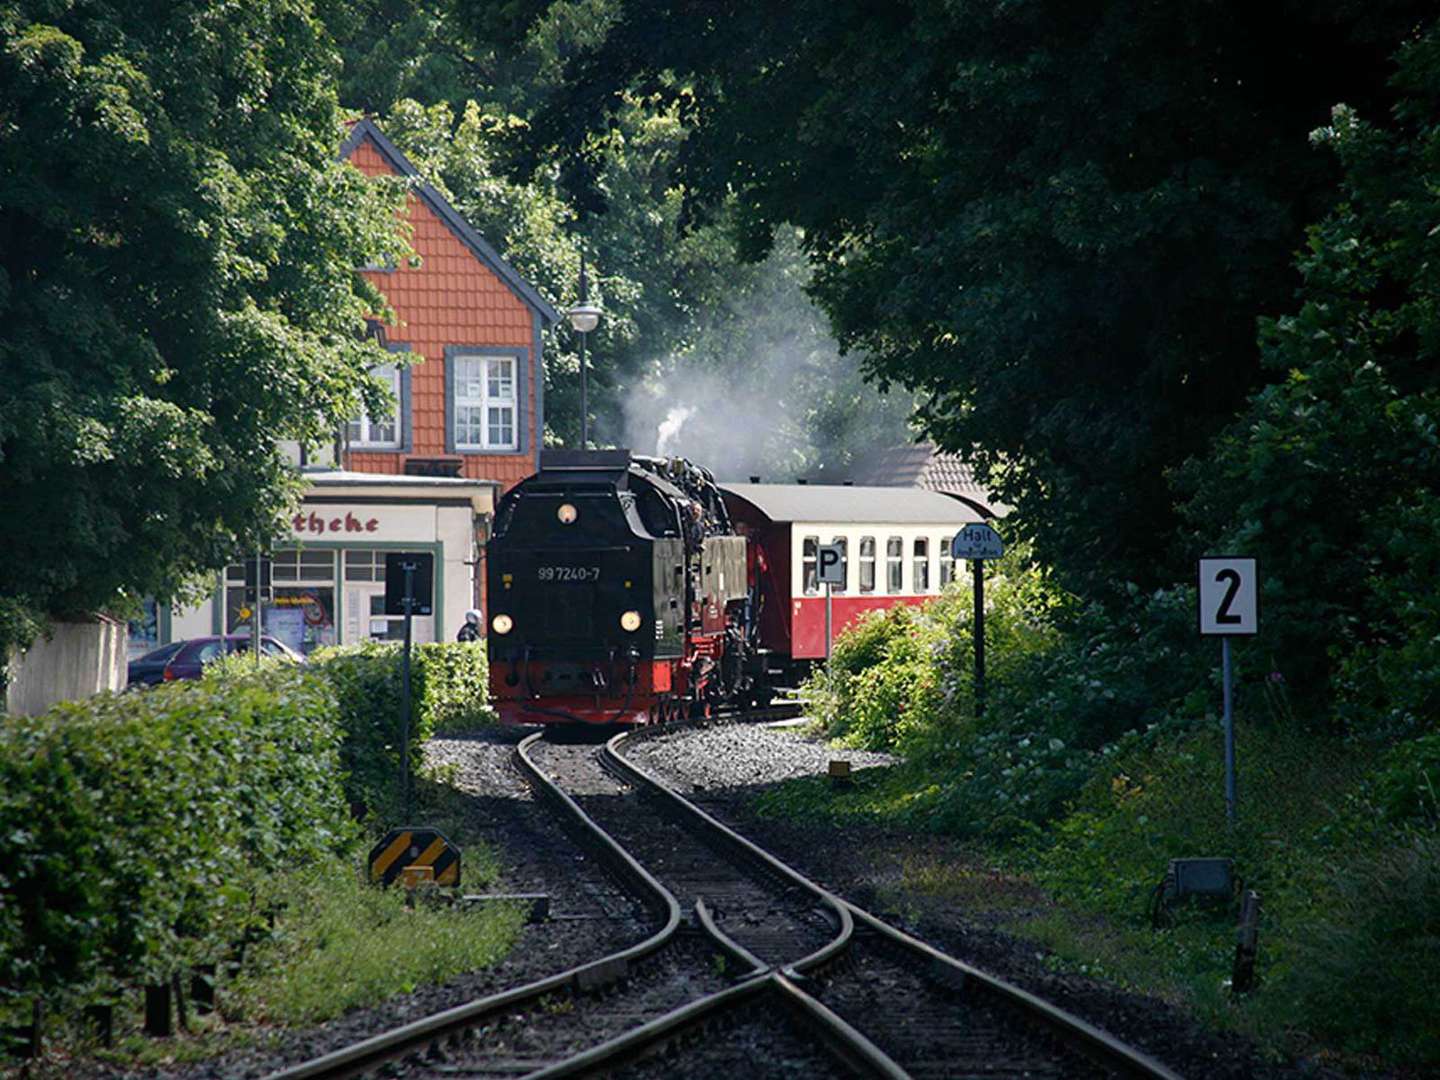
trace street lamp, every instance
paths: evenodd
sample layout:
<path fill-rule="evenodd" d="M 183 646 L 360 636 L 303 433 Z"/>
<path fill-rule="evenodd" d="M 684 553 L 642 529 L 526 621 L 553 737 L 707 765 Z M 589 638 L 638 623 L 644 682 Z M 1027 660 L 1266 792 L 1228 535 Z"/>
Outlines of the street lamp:
<path fill-rule="evenodd" d="M 588 302 L 588 285 L 584 257 L 582 252 L 580 270 L 580 301 L 567 311 L 568 319 L 580 338 L 580 423 L 581 449 L 588 449 L 588 415 L 587 390 L 586 335 L 597 327 L 602 313 L 600 306 Z"/>

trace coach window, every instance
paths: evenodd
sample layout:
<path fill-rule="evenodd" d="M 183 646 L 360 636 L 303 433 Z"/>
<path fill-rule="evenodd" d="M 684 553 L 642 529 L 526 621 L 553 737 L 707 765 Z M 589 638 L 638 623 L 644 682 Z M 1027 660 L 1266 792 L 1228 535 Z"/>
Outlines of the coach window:
<path fill-rule="evenodd" d="M 918 594 L 930 592 L 930 572 L 929 547 L 928 538 L 918 537 L 914 540 L 913 551 L 913 593 Z"/>
<path fill-rule="evenodd" d="M 887 539 L 887 593 L 893 595 L 903 593 L 903 537 L 893 536 Z"/>
<path fill-rule="evenodd" d="M 866 594 L 875 592 L 876 574 L 876 539 L 872 536 L 860 537 L 859 552 L 859 573 L 858 588 L 860 593 Z"/>
<path fill-rule="evenodd" d="M 833 593 L 843 593 L 847 591 L 849 582 L 848 561 L 848 541 L 846 537 L 838 536 L 832 538 L 832 543 L 840 548 L 841 556 L 840 565 L 841 583 L 833 586 Z"/>
<path fill-rule="evenodd" d="M 817 571 L 816 566 L 819 538 L 815 536 L 807 536 L 802 539 L 802 588 L 805 595 L 818 595 Z"/>
<path fill-rule="evenodd" d="M 941 537 L 938 542 L 939 574 L 939 586 L 942 591 L 954 579 L 956 566 L 955 562 L 950 556 L 952 537 Z"/>

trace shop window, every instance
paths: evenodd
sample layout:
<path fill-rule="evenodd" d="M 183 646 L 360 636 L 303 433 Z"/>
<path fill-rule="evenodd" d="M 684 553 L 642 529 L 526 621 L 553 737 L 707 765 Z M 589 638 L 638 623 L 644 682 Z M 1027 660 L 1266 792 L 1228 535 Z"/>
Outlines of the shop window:
<path fill-rule="evenodd" d="M 513 450 L 518 448 L 517 415 L 516 359 L 512 357 L 460 355 L 452 358 L 454 397 L 454 443 L 457 448 L 475 450 Z"/>
<path fill-rule="evenodd" d="M 819 591 L 817 579 L 817 561 L 819 540 L 818 536 L 807 536 L 802 539 L 802 590 L 805 595 L 816 595 Z"/>
<path fill-rule="evenodd" d="M 904 550 L 902 537 L 892 536 L 887 539 L 887 594 L 896 595 L 903 592 L 903 566 Z"/>
<path fill-rule="evenodd" d="M 928 538 L 919 537 L 914 540 L 913 547 L 913 593 L 918 594 L 930 592 L 930 567 Z"/>
<path fill-rule="evenodd" d="M 261 611 L 262 633 L 278 640 L 299 652 L 307 654 L 317 648 L 339 643 L 335 618 L 335 554 L 327 550 L 282 549 L 274 553 L 272 559 L 272 587 Z M 227 633 L 249 633 L 254 619 L 253 600 L 246 597 L 244 567 L 237 564 L 227 568 L 226 577 L 224 625 Z"/>
<path fill-rule="evenodd" d="M 859 573 L 858 588 L 860 593 L 866 594 L 875 592 L 876 574 L 876 539 L 870 536 L 860 538 L 859 553 Z"/>
<path fill-rule="evenodd" d="M 401 379 L 399 369 L 393 365 L 382 365 L 370 370 L 371 375 L 388 385 L 391 394 L 392 410 L 388 418 L 372 418 L 364 411 L 356 418 L 349 421 L 346 426 L 346 442 L 352 447 L 397 448 L 400 444 L 400 421 Z"/>
<path fill-rule="evenodd" d="M 385 582 L 385 555 L 384 551 L 358 550 L 347 550 L 344 554 L 344 572 L 346 581 L 368 581 Z"/>

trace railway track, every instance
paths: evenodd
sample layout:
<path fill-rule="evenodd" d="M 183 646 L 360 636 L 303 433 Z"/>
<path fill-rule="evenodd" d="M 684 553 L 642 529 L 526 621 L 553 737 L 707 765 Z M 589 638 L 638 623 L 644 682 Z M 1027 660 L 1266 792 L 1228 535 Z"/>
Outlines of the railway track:
<path fill-rule="evenodd" d="M 733 1078 L 739 1066 L 754 1076 L 969 1077 L 1134 1077 L 1179 1080 L 1164 1066 L 1057 1008 L 912 938 L 815 884 L 720 823 L 625 756 L 626 733 L 600 747 L 554 743 L 537 734 L 522 741 L 516 752 L 536 788 L 652 916 L 648 936 L 607 956 L 517 989 L 469 1003 L 274 1074 L 272 1080 L 368 1075 L 391 1061 L 389 1074 L 419 1077 L 708 1076 Z"/>

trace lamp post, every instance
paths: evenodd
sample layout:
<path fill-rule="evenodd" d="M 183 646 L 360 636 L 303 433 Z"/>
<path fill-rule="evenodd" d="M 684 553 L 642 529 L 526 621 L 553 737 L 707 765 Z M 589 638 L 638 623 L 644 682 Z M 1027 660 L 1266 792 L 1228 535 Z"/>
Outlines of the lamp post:
<path fill-rule="evenodd" d="M 586 335 L 597 327 L 602 313 L 601 308 L 588 300 L 588 286 L 584 256 L 582 251 L 580 270 L 580 302 L 568 310 L 567 315 L 574 330 L 580 335 L 580 429 L 581 449 L 588 449 L 588 413 L 587 388 Z"/>

